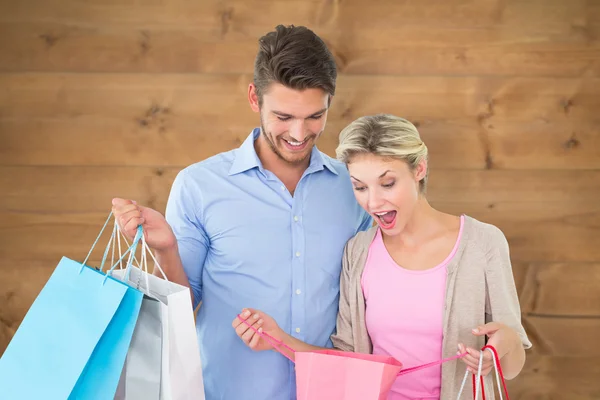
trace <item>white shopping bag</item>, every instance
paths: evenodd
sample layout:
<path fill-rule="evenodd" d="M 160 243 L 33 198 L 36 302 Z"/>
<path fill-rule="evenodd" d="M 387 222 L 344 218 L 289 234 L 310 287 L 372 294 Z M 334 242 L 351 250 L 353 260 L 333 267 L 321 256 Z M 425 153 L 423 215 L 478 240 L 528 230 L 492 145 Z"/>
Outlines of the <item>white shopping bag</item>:
<path fill-rule="evenodd" d="M 161 400 L 204 400 L 205 396 L 199 347 L 195 326 L 194 316 L 189 288 L 168 281 L 163 272 L 163 279 L 148 273 L 146 254 L 150 254 L 158 269 L 162 271 L 142 236 L 142 250 L 141 265 L 145 270 L 131 266 L 129 270 L 129 276 L 126 276 L 127 272 L 123 269 L 111 271 L 113 276 L 128 283 L 150 297 L 158 300 L 161 306 L 162 332 L 162 343 Z"/>

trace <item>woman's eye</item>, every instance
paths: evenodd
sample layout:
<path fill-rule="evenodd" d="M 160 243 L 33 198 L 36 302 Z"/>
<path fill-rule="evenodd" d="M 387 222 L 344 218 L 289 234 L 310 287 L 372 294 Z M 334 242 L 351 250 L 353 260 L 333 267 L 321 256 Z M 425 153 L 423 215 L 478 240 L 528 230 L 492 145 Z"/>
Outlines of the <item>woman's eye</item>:
<path fill-rule="evenodd" d="M 363 187 L 354 187 L 355 192 L 356 191 L 360 191 L 358 192 L 363 191 L 367 188 Z"/>
<path fill-rule="evenodd" d="M 394 186 L 395 182 L 391 182 L 391 183 L 381 185 L 386 188 L 390 188 Z"/>

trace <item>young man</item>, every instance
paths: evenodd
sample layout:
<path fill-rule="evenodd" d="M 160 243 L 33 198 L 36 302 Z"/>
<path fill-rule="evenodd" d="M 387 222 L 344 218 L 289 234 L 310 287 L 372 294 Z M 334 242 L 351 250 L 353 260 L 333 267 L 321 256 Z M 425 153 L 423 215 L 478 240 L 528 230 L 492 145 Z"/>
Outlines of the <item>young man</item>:
<path fill-rule="evenodd" d="M 333 57 L 321 39 L 306 27 L 279 26 L 259 40 L 260 46 L 255 62 L 254 82 L 249 85 L 248 96 L 251 108 L 260 115 L 260 127 L 253 130 L 240 148 L 217 155 L 182 170 L 175 179 L 166 210 L 166 220 L 156 211 L 140 206 L 129 200 L 114 199 L 113 210 L 121 227 L 132 237 L 138 224 L 143 224 L 149 246 L 153 248 L 169 279 L 190 287 L 195 307 L 201 301 L 197 323 L 207 400 L 254 400 L 258 399 L 283 400 L 296 399 L 294 367 L 283 357 L 273 352 L 257 354 L 248 349 L 231 328 L 231 320 L 247 306 L 263 310 L 282 322 L 282 329 L 299 339 L 320 346 L 328 346 L 336 322 L 342 253 L 347 240 L 358 232 L 371 226 L 372 220 L 356 202 L 346 167 L 319 151 L 314 145 L 325 128 L 328 110 L 335 92 L 337 71 Z"/>

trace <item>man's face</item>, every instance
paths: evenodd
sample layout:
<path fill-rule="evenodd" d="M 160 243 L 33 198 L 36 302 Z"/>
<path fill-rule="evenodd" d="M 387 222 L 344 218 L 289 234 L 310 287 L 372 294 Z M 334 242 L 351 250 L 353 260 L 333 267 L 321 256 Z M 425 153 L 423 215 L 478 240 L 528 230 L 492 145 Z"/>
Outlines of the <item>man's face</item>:
<path fill-rule="evenodd" d="M 293 165 L 300 164 L 309 158 L 312 150 L 317 140 L 324 130 L 326 123 L 329 100 L 329 94 L 321 89 L 306 89 L 301 91 L 288 88 L 278 83 L 272 83 L 263 95 L 262 105 L 258 107 L 258 102 L 253 103 L 252 98 L 253 84 L 250 89 L 251 105 L 254 111 L 260 112 L 262 134 L 272 151 L 282 160 Z"/>

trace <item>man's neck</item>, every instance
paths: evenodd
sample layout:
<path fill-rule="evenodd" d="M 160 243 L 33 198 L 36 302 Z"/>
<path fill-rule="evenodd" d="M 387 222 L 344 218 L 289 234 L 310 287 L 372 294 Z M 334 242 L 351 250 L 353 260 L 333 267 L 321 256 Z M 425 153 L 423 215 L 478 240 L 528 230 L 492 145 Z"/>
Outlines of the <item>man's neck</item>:
<path fill-rule="evenodd" d="M 254 144 L 257 155 L 264 168 L 270 171 L 280 179 L 287 188 L 289 192 L 293 195 L 295 189 L 302 176 L 310 164 L 310 158 L 307 159 L 295 165 L 282 160 L 277 154 L 275 154 L 261 134 Z"/>

